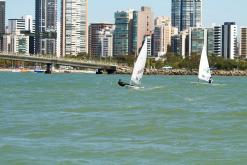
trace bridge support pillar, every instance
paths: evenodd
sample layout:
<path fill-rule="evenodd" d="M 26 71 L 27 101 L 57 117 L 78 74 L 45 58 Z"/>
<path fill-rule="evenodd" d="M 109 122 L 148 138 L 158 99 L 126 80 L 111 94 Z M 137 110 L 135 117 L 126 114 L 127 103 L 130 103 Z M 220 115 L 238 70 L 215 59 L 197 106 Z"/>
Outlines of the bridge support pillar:
<path fill-rule="evenodd" d="M 52 68 L 52 64 L 47 64 L 45 74 L 51 74 Z"/>
<path fill-rule="evenodd" d="M 106 72 L 109 74 L 113 74 L 117 71 L 114 69 L 106 69 Z"/>

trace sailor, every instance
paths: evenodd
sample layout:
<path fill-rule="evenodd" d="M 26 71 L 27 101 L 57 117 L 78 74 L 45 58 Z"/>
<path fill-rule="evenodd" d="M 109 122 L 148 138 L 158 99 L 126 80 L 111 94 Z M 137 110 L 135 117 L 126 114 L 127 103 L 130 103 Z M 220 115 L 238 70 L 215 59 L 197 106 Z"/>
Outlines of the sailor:
<path fill-rule="evenodd" d="M 124 82 L 120 79 L 119 78 L 118 84 L 123 87 L 123 86 L 130 85 L 128 83 Z"/>
<path fill-rule="evenodd" d="M 207 82 L 211 84 L 212 83 L 213 83 L 212 77 L 210 77 L 209 81 Z"/>

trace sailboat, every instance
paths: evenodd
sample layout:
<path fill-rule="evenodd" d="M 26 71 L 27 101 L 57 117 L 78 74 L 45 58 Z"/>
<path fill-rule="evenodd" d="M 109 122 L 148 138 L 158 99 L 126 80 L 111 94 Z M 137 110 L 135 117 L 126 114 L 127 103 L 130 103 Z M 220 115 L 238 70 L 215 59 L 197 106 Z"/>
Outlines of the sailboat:
<path fill-rule="evenodd" d="M 144 72 L 145 64 L 146 66 L 147 52 L 147 38 L 145 38 L 145 40 L 141 50 L 136 61 L 134 65 L 134 67 L 131 78 L 130 83 L 123 82 L 121 79 L 118 81 L 118 84 L 123 87 L 125 86 L 127 87 L 140 88 L 141 86 L 141 80 Z"/>
<path fill-rule="evenodd" d="M 198 80 L 202 80 L 208 82 L 208 83 L 212 83 L 213 80 L 212 79 L 209 65 L 207 55 L 207 49 L 206 34 L 206 29 L 204 32 L 204 45 L 203 47 L 200 61 L 199 70 L 198 76 Z"/>

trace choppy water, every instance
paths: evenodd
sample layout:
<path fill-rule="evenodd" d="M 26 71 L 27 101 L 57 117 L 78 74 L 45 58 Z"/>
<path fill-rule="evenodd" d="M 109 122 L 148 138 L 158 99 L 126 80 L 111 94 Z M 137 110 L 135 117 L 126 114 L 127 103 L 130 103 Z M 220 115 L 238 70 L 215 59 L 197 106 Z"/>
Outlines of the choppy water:
<path fill-rule="evenodd" d="M 197 79 L 193 76 L 147 76 L 143 78 L 144 89 L 138 90 L 131 90 L 118 87 L 116 83 L 119 78 L 128 80 L 130 76 L 116 75 L 63 74 L 56 74 L 48 75 L 28 73 L 0 73 L 0 165 L 79 165 L 83 164 L 96 165 L 124 165 L 195 164 L 247 164 L 247 77 L 214 77 L 215 85 L 193 83 Z"/>

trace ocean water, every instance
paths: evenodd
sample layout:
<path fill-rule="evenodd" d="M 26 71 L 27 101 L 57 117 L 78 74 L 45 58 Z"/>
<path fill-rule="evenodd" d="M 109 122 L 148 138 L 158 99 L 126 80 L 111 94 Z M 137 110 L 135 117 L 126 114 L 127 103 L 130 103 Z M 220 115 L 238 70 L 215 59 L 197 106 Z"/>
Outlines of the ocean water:
<path fill-rule="evenodd" d="M 137 90 L 122 88 L 117 85 L 118 78 L 128 81 L 130 76 L 126 75 L 64 74 L 54 74 L 50 75 L 29 73 L 0 73 L 0 165 L 107 165 L 148 165 L 179 164 L 227 165 L 246 164 L 247 158 L 247 77 L 214 77 L 214 84 L 196 83 L 197 79 L 195 76 L 144 76 L 143 81 L 144 89 Z"/>

